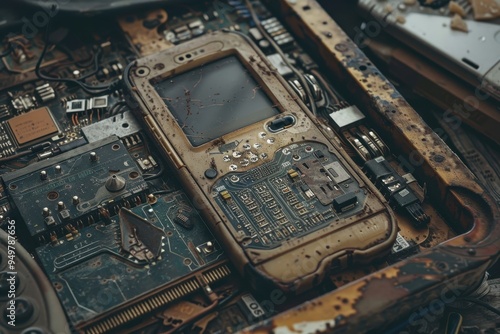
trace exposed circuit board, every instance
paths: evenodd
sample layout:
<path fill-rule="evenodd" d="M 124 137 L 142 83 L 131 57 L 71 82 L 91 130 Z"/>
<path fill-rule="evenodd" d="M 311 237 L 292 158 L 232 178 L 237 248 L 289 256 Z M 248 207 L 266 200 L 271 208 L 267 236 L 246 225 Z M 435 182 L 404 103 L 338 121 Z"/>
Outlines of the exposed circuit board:
<path fill-rule="evenodd" d="M 241 235 L 246 237 L 245 246 L 251 248 L 272 248 L 292 236 L 302 236 L 332 223 L 341 224 L 342 217 L 351 216 L 362 210 L 366 195 L 356 182 L 341 164 L 336 156 L 328 151 L 326 145 L 310 142 L 288 146 L 277 152 L 272 162 L 243 173 L 230 173 L 215 185 L 217 201 L 234 227 Z"/>
<path fill-rule="evenodd" d="M 179 192 L 157 197 L 150 203 L 143 204 L 131 209 L 122 208 L 117 215 L 109 217 L 108 222 L 101 222 L 80 230 L 80 234 L 71 241 L 60 240 L 56 243 L 43 246 L 36 250 L 38 258 L 54 286 L 65 309 L 72 325 L 76 327 L 135 298 L 155 290 L 160 291 L 165 286 L 192 278 L 190 274 L 215 262 L 224 260 L 224 256 L 221 248 L 185 195 Z"/>
<path fill-rule="evenodd" d="M 122 143 L 117 137 L 112 136 L 101 141 L 81 147 L 61 155 L 54 159 L 33 164 L 20 171 L 11 173 L 3 177 L 9 193 L 21 215 L 31 237 L 49 240 L 49 233 L 55 231 L 58 236 L 77 233 L 77 229 L 98 220 L 98 212 L 105 210 L 115 211 L 122 206 L 130 207 L 147 188 L 146 184 L 136 164 Z M 69 223 L 75 223 L 72 228 L 64 229 Z"/>
<path fill-rule="evenodd" d="M 353 161 L 349 168 L 320 142 L 298 142 L 278 149 L 269 163 L 247 171 L 226 173 L 210 191 L 215 201 L 241 239 L 245 249 L 271 250 L 293 237 L 302 237 L 328 226 L 341 229 L 349 224 L 346 217 L 354 217 L 367 208 L 366 185 L 350 172 L 356 163 L 380 191 L 377 196 L 393 208 L 400 232 L 389 256 L 384 255 L 376 265 L 336 272 L 326 278 L 309 297 L 334 288 L 435 245 L 456 234 L 425 199 L 421 181 L 401 169 L 375 125 L 363 111 L 347 101 L 356 101 L 336 79 L 328 76 L 311 50 L 303 48 L 289 29 L 263 1 L 215 0 L 122 13 L 104 20 L 97 18 L 84 22 L 56 17 L 45 35 L 41 30 L 34 39 L 19 35 L 6 36 L 1 47 L 0 88 L 0 228 L 7 229 L 8 221 L 16 221 L 17 239 L 32 255 L 52 285 L 74 333 L 193 333 L 232 333 L 283 310 L 306 300 L 287 297 L 274 298 L 275 291 L 261 291 L 251 288 L 246 277 L 238 275 L 227 254 L 233 248 L 217 240 L 215 231 L 211 231 L 197 199 L 191 197 L 172 170 L 171 161 L 160 153 L 134 109 L 123 80 L 124 69 L 138 58 L 186 43 L 196 38 L 222 29 L 246 36 L 287 84 L 296 99 L 306 106 Z M 243 143 L 238 158 L 233 143 L 220 143 L 214 150 L 235 158 L 242 167 L 250 166 L 254 146 Z M 0 318 L 0 332 L 20 333 L 37 323 L 34 316 L 14 328 Z"/>

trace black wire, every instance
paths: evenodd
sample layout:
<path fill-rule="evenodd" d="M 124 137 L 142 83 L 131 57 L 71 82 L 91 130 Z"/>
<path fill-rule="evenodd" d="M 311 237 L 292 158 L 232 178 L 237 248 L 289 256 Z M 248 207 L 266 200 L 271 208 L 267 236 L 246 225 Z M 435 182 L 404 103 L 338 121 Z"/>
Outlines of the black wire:
<path fill-rule="evenodd" d="M 116 87 L 117 82 L 116 81 L 110 84 L 103 86 L 90 86 L 84 83 L 74 79 L 64 78 L 58 78 L 46 76 L 42 73 L 41 74 L 40 66 L 46 53 L 48 47 L 48 43 L 46 43 L 43 50 L 41 55 L 38 60 L 37 64 L 35 68 L 35 72 L 38 77 L 46 81 L 57 82 L 72 83 L 77 85 L 81 88 L 87 93 L 93 95 L 102 95 L 106 93 L 111 92 L 113 87 Z"/>
<path fill-rule="evenodd" d="M 159 164 L 160 169 L 157 173 L 153 174 L 143 174 L 143 176 L 144 180 L 149 181 L 155 179 L 159 177 L 163 174 L 164 170 L 163 164 Z"/>
<path fill-rule="evenodd" d="M 29 151 L 24 151 L 10 156 L 5 156 L 7 157 L 0 158 L 0 162 L 6 162 L 22 157 L 27 155 L 33 152 Z"/>
<path fill-rule="evenodd" d="M 174 193 L 178 191 L 179 190 L 174 189 L 168 190 L 164 189 L 166 190 L 158 190 L 151 193 L 154 195 L 164 195 Z"/>
<path fill-rule="evenodd" d="M 131 81 L 130 80 L 130 72 L 133 66 L 135 66 L 137 63 L 136 59 L 135 61 L 130 62 L 125 68 L 123 74 L 123 81 L 128 91 L 132 91 L 135 87 Z"/>
<path fill-rule="evenodd" d="M 95 53 L 94 53 L 86 60 L 81 60 L 75 63 L 77 66 L 82 67 L 84 68 L 89 66 L 93 64 L 95 59 Z"/>
<path fill-rule="evenodd" d="M 46 29 L 44 40 L 45 44 L 41 54 L 38 60 L 35 68 L 35 72 L 38 77 L 46 81 L 57 82 L 72 83 L 77 85 L 81 88 L 87 93 L 91 95 L 102 95 L 111 92 L 116 89 L 121 80 L 117 80 L 107 85 L 91 86 L 82 82 L 78 80 L 67 78 L 57 78 L 51 77 L 44 75 L 41 71 L 41 66 L 49 45 L 49 37 L 48 39 L 50 28 L 50 19 Z M 96 56 L 94 60 L 95 68 L 96 73 L 98 69 L 98 54 L 96 51 Z M 81 77 L 80 80 L 88 77 L 94 73 Z"/>
<path fill-rule="evenodd" d="M 124 103 L 119 106 L 114 112 L 116 114 L 118 114 L 124 112 L 128 110 L 130 110 L 130 109 L 128 105 L 125 101 L 123 101 Z"/>
<path fill-rule="evenodd" d="M 124 106 L 128 106 L 126 102 L 127 101 L 118 101 L 110 107 L 109 110 L 110 115 L 113 115 L 118 114 L 121 109 L 123 109 Z"/>
<path fill-rule="evenodd" d="M 50 147 L 52 143 L 48 142 L 42 142 L 42 143 L 34 145 L 27 150 L 19 152 L 16 154 L 0 158 L 0 163 L 2 162 L 6 162 L 26 156 L 32 153 L 40 152 L 41 151 Z"/>
<path fill-rule="evenodd" d="M 101 50 L 99 47 L 96 52 L 94 54 L 93 60 L 94 66 L 94 70 L 83 76 L 77 79 L 82 80 L 83 80 L 97 73 L 99 69 L 99 58 L 101 51 Z"/>
<path fill-rule="evenodd" d="M 332 88 L 319 72 L 317 70 L 313 69 L 312 71 L 311 69 L 311 74 L 315 76 L 319 81 L 320 85 L 328 92 L 338 105 L 339 103 L 340 105 L 340 100 L 338 95 Z"/>
<path fill-rule="evenodd" d="M 473 303 L 483 307 L 496 314 L 500 316 L 500 309 L 498 309 L 492 306 L 485 302 L 478 299 L 466 297 L 463 297 L 458 300 L 461 300 Z"/>

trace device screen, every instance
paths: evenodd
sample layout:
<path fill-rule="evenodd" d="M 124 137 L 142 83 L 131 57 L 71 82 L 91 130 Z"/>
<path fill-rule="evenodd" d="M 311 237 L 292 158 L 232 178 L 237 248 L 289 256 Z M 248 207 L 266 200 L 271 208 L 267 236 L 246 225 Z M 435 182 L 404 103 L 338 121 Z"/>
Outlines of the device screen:
<path fill-rule="evenodd" d="M 199 146 L 226 134 L 278 114 L 279 110 L 274 106 L 271 100 L 236 56 L 230 56 L 206 64 L 178 75 L 166 79 L 153 85 L 165 102 L 178 123 L 193 146 Z"/>

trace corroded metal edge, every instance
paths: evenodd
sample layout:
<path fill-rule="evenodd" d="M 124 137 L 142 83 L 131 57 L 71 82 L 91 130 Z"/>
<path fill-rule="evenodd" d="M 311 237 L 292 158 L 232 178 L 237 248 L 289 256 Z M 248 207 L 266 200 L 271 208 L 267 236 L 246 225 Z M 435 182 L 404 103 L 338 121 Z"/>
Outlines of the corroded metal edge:
<path fill-rule="evenodd" d="M 426 179 L 430 199 L 437 203 L 442 203 L 442 211 L 446 212 L 448 220 L 456 224 L 455 229 L 467 232 L 445 242 L 425 252 L 367 276 L 243 331 L 243 333 L 302 333 L 311 332 L 360 333 L 385 326 L 394 321 L 406 317 L 410 325 L 423 326 L 422 318 L 433 304 L 442 305 L 455 301 L 460 293 L 480 280 L 488 267 L 496 261 L 500 253 L 500 216 L 498 207 L 463 163 L 432 130 L 344 32 L 314 0 L 288 0 L 268 1 L 269 5 L 274 6 L 297 36 L 307 46 L 313 47 L 334 75 L 353 95 L 361 97 L 359 104 L 370 116 L 383 134 L 392 139 L 401 163 L 412 170 L 416 176 Z"/>

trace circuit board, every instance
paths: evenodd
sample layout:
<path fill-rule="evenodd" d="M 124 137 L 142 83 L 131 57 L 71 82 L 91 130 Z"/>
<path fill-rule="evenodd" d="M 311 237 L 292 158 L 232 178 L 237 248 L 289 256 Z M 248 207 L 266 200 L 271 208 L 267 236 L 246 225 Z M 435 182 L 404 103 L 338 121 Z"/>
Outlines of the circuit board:
<path fill-rule="evenodd" d="M 215 262 L 224 260 L 223 251 L 185 195 L 181 193 L 174 193 L 156 198 L 154 203 L 141 205 L 112 217 L 108 224 L 99 223 L 82 229 L 72 242 L 62 240 L 55 244 L 49 244 L 35 250 L 44 269 L 56 290 L 72 325 L 76 326 L 131 300 L 170 283 L 179 281 L 200 269 Z M 160 243 L 160 251 L 149 258 L 142 257 L 132 249 L 124 253 L 121 239 L 131 232 L 127 227 L 129 220 L 136 226 L 138 239 L 152 251 L 156 241 Z"/>
<path fill-rule="evenodd" d="M 328 73 L 315 50 L 304 47 L 271 1 L 215 0 L 152 6 L 90 18 L 57 15 L 32 38 L 5 35 L 0 50 L 0 228 L 5 229 L 15 220 L 16 240 L 25 247 L 51 285 L 74 333 L 95 334 L 118 333 L 195 333 L 233 333 L 315 297 L 434 246 L 456 235 L 438 212 L 426 199 L 423 185 L 430 180 L 404 171 L 390 138 L 338 78 Z M 294 132 L 293 126 L 318 126 L 329 141 L 330 150 L 309 132 L 283 144 L 278 130 L 264 126 L 255 131 L 259 141 L 223 141 L 224 132 L 213 136 L 213 147 L 199 149 L 215 158 L 197 175 L 216 184 L 203 189 L 218 212 L 236 233 L 246 254 L 269 254 L 288 242 L 299 254 L 301 246 L 289 240 L 300 240 L 326 229 L 339 244 L 347 241 L 345 265 L 331 261 L 322 278 L 314 278 L 314 288 L 289 296 L 279 289 L 255 288 L 231 255 L 240 252 L 239 245 L 227 244 L 219 239 L 220 228 L 207 216 L 206 203 L 192 193 L 198 185 L 182 183 L 174 157 L 164 153 L 133 98 L 124 73 L 140 60 L 171 48 L 186 47 L 197 38 L 228 32 L 246 39 L 257 50 L 261 61 L 279 77 L 287 94 L 310 113 L 311 124 L 272 124 Z M 375 197 L 398 228 L 396 243 L 381 251 L 377 260 L 362 267 L 353 267 L 353 253 L 374 218 L 369 196 Z M 240 103 L 236 94 L 218 92 L 216 85 L 197 81 L 202 72 L 193 68 L 196 78 L 188 88 L 212 87 L 214 108 L 230 99 Z M 35 316 L 11 328 L 0 318 L 0 332 L 23 334 L 38 325 Z M 253 80 L 246 85 L 252 99 L 263 90 L 263 82 L 242 62 Z M 336 232 L 353 228 L 356 219 L 361 227 L 339 239 Z M 311 258 L 317 245 L 322 243 L 310 242 Z M 280 116 L 270 93 L 269 102 Z M 272 149 L 262 156 L 266 142 Z M 174 146 L 171 153 L 186 154 Z M 181 93 L 181 102 L 186 87 L 176 87 Z M 168 78 L 173 87 L 180 80 Z M 181 126 L 199 125 L 194 123 L 180 122 Z"/>
<path fill-rule="evenodd" d="M 31 236 L 36 238 L 47 237 L 49 232 L 62 229 L 66 224 L 79 221 L 79 226 L 87 225 L 98 219 L 97 210 L 110 205 L 110 209 L 118 205 L 132 205 L 134 196 L 139 196 L 148 188 L 134 161 L 122 143 L 117 137 L 112 136 L 103 140 L 76 149 L 59 156 L 55 159 L 34 164 L 23 170 L 2 176 L 10 195 L 21 214 Z"/>
<path fill-rule="evenodd" d="M 336 156 L 329 152 L 325 145 L 312 142 L 306 142 L 285 147 L 277 152 L 272 162 L 243 173 L 230 173 L 213 186 L 218 191 L 216 200 L 223 210 L 233 226 L 242 236 L 246 236 L 245 248 L 272 248 L 291 237 L 302 236 L 340 220 L 344 217 L 353 215 L 362 210 L 366 195 L 357 183 L 341 164 Z"/>

